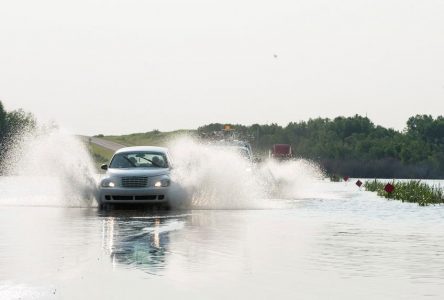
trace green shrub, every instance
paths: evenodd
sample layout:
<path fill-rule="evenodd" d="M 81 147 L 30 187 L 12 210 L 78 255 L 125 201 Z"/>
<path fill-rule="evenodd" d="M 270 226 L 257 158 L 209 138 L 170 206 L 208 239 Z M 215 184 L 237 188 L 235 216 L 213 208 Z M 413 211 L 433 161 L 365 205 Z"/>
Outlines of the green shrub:
<path fill-rule="evenodd" d="M 430 185 L 419 180 L 401 181 L 392 181 L 391 184 L 393 184 L 395 188 L 392 193 L 388 193 L 383 189 L 387 183 L 380 181 L 376 180 L 367 181 L 364 186 L 367 191 L 377 192 L 378 195 L 389 199 L 393 199 L 400 200 L 403 202 L 408 202 L 417 203 L 422 206 L 433 204 L 439 204 L 444 203 L 444 196 L 443 189 L 439 186 Z"/>

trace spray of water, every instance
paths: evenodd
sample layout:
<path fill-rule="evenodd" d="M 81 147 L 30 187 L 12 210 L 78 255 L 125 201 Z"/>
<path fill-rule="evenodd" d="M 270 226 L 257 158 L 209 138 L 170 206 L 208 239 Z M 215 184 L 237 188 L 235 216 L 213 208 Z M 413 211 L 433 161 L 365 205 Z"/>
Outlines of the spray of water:
<path fill-rule="evenodd" d="M 275 188 L 270 196 L 282 199 L 301 199 L 319 197 L 319 194 L 325 184 L 324 180 L 325 176 L 317 164 L 303 159 L 280 161 L 269 159 L 262 164 L 260 168 L 262 173 L 267 173 L 271 174 Z"/>
<path fill-rule="evenodd" d="M 285 203 L 282 199 L 297 199 L 313 197 L 313 188 L 322 183 L 322 173 L 317 166 L 303 160 L 280 162 L 270 160 L 258 165 L 253 164 L 234 149 L 212 146 L 188 137 L 182 137 L 171 141 L 169 148 L 174 159 L 172 175 L 173 183 L 171 197 L 173 207 L 178 208 L 211 209 L 256 209 L 285 207 Z M 0 204 L 19 205 L 91 206 L 95 204 L 94 197 L 97 185 L 97 175 L 90 156 L 83 143 L 77 137 L 54 127 L 23 133 L 16 138 L 6 157 L 2 170 L 6 170 L 6 175 L 0 181 Z"/>
<path fill-rule="evenodd" d="M 96 186 L 94 167 L 89 154 L 82 142 L 78 138 L 53 126 L 49 128 L 43 127 L 37 130 L 22 133 L 16 136 L 3 161 L 2 169 L 5 175 L 0 183 L 0 187 L 3 193 L 0 197 L 0 204 L 17 205 L 44 205 L 67 206 L 87 206 L 92 205 Z"/>
<path fill-rule="evenodd" d="M 259 165 L 254 165 L 237 152 L 229 148 L 217 147 L 200 143 L 191 138 L 181 138 L 172 142 L 169 147 L 175 161 L 172 176 L 174 182 L 180 183 L 180 188 L 176 188 L 172 198 L 173 204 L 184 203 L 184 194 L 189 198 L 188 206 L 193 208 L 208 209 L 252 209 L 275 208 L 283 207 L 285 203 L 282 198 L 292 199 L 300 196 L 306 185 L 320 182 L 323 176 L 318 167 L 313 164 L 302 160 L 283 162 L 267 161 Z"/>
<path fill-rule="evenodd" d="M 236 152 L 221 148 L 213 147 L 208 145 L 200 144 L 194 140 L 189 138 L 181 138 L 172 142 L 169 148 L 174 159 L 174 169 L 172 173 L 172 178 L 174 182 L 180 183 L 180 188 L 173 197 L 173 201 L 178 198 L 183 202 L 181 195 L 185 192 L 191 203 L 188 203 L 194 208 L 229 209 L 252 208 L 259 206 L 258 199 L 262 199 L 262 193 L 263 189 L 255 182 L 255 178 L 252 174 L 251 165 Z M 257 203 L 256 205 L 252 206 L 253 203 Z"/>

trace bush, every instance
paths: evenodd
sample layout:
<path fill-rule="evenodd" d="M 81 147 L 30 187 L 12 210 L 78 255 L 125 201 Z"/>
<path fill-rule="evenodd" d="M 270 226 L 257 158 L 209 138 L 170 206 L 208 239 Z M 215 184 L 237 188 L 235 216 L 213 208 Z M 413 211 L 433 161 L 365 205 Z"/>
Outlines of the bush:
<path fill-rule="evenodd" d="M 382 182 L 375 179 L 376 180 L 371 181 L 367 181 L 364 186 L 367 191 L 377 192 L 378 195 L 390 199 L 394 199 L 399 200 L 407 202 L 417 203 L 421 206 L 424 206 L 432 204 L 440 204 L 444 203 L 444 196 L 443 189 L 439 186 L 432 186 L 423 182 L 419 180 L 412 180 L 405 182 L 396 181 L 391 182 L 395 188 L 392 193 L 387 193 L 384 189 L 387 183 Z"/>

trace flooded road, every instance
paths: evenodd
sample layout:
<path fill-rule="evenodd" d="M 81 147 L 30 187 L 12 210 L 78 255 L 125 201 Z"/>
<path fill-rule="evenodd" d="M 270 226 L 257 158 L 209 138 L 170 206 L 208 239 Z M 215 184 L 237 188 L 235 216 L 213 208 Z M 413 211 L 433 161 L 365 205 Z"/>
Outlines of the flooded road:
<path fill-rule="evenodd" d="M 8 203 L 0 206 L 0 299 L 126 299 L 140 297 L 155 297 L 163 299 L 267 299 L 274 298 L 292 299 L 444 299 L 444 206 L 420 207 L 416 205 L 383 199 L 345 183 L 323 183 L 322 191 L 312 195 L 308 192 L 295 200 L 272 200 L 281 203 L 274 209 L 212 210 L 185 210 L 162 212 L 146 210 L 117 209 L 103 212 L 94 207 L 76 207 L 13 205 Z"/>

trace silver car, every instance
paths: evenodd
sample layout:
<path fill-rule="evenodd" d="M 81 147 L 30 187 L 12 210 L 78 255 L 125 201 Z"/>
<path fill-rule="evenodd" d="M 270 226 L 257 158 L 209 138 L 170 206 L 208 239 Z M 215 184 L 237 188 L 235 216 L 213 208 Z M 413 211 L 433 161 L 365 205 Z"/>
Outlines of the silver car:
<path fill-rule="evenodd" d="M 120 148 L 113 156 L 109 165 L 102 165 L 102 169 L 106 170 L 105 176 L 100 180 L 98 198 L 98 203 L 101 208 L 106 204 L 121 203 L 159 203 L 168 204 L 168 194 L 171 183 L 170 177 L 171 163 L 170 157 L 167 148 L 147 146 Z"/>

